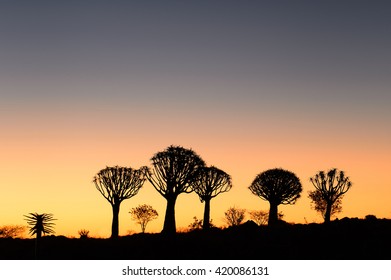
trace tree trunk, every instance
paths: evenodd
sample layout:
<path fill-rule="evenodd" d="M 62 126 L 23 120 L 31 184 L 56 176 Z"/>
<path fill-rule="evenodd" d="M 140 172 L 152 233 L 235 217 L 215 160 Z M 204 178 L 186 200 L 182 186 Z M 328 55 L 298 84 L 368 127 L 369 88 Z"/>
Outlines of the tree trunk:
<path fill-rule="evenodd" d="M 276 203 L 270 202 L 270 208 L 269 213 L 268 226 L 273 226 L 277 224 L 278 222 L 278 204 Z"/>
<path fill-rule="evenodd" d="M 119 234 L 119 219 L 120 203 L 116 204 L 113 204 L 112 206 L 113 214 L 112 227 L 112 231 L 111 238 L 118 238 Z"/>
<path fill-rule="evenodd" d="M 331 212 L 332 204 L 331 202 L 327 202 L 325 215 L 324 218 L 324 222 L 325 224 L 329 224 L 331 219 Z"/>
<path fill-rule="evenodd" d="M 210 199 L 206 199 L 205 202 L 204 214 L 203 223 L 203 229 L 206 230 L 210 229 Z"/>
<path fill-rule="evenodd" d="M 166 209 L 164 225 L 163 228 L 162 233 L 169 235 L 174 235 L 176 232 L 175 212 L 175 210 L 176 196 L 171 196 L 173 197 L 167 197 L 167 205 Z"/>
<path fill-rule="evenodd" d="M 145 233 L 146 225 L 147 224 L 146 221 L 141 221 L 141 227 L 142 233 Z"/>
<path fill-rule="evenodd" d="M 42 235 L 42 232 L 38 230 L 36 233 L 35 248 L 35 259 L 40 259 L 40 243 Z"/>

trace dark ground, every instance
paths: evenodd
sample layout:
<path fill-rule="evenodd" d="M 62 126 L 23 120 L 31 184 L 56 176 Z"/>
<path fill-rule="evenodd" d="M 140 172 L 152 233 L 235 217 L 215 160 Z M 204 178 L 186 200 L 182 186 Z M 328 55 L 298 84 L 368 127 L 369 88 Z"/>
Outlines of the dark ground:
<path fill-rule="evenodd" d="M 383 219 L 345 219 L 334 221 L 328 226 L 321 224 L 293 225 L 285 224 L 273 229 L 265 227 L 259 227 L 251 222 L 246 223 L 236 228 L 220 229 L 214 229 L 207 233 L 199 231 L 178 234 L 173 237 L 162 236 L 161 234 L 138 234 L 122 237 L 117 240 L 88 238 L 84 239 L 72 239 L 60 236 L 52 236 L 44 237 L 41 241 L 40 259 L 71 260 L 87 260 L 155 259 L 159 260 L 168 259 L 256 259 L 279 260 L 293 259 L 298 260 L 339 260 L 343 259 L 364 260 L 391 259 L 391 220 Z M 0 239 L 0 259 L 17 260 L 34 259 L 35 239 L 10 239 Z"/>

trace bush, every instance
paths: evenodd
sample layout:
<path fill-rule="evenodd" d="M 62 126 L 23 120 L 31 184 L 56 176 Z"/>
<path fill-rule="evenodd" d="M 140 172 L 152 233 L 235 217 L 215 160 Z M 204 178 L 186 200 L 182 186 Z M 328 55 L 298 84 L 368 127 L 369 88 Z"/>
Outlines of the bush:
<path fill-rule="evenodd" d="M 23 237 L 23 235 L 25 231 L 26 228 L 24 226 L 14 225 L 8 225 L 0 227 L 0 238 L 10 238 Z"/>

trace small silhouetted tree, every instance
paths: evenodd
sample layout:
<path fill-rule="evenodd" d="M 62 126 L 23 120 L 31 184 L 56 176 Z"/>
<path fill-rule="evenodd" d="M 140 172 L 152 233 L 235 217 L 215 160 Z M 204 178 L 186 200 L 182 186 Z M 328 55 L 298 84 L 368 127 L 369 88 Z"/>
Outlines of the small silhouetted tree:
<path fill-rule="evenodd" d="M 158 217 L 158 213 L 153 207 L 149 205 L 143 204 L 131 209 L 130 213 L 132 217 L 133 220 L 140 224 L 142 233 L 145 233 L 145 230 L 148 223 Z"/>
<path fill-rule="evenodd" d="M 311 207 L 316 211 L 320 213 L 324 220 L 326 215 L 327 205 L 326 201 L 322 198 L 322 195 L 320 191 L 316 190 L 308 192 L 308 196 L 311 200 Z M 343 195 L 342 195 L 332 204 L 331 209 L 330 217 L 332 217 L 337 214 L 341 212 L 342 212 L 342 201 Z"/>
<path fill-rule="evenodd" d="M 324 216 L 324 223 L 329 223 L 331 218 L 332 212 L 332 207 L 337 201 L 340 198 L 351 188 L 352 184 L 350 180 L 343 171 L 339 171 L 335 168 L 327 172 L 323 171 L 318 172 L 315 176 L 310 178 L 311 182 L 315 188 L 319 193 L 319 195 L 326 205 L 326 208 Z"/>
<path fill-rule="evenodd" d="M 249 188 L 252 193 L 269 202 L 270 206 L 268 222 L 269 226 L 275 225 L 278 221 L 278 205 L 283 204 L 285 205 L 290 204 L 294 204 L 299 197 L 302 190 L 302 186 L 300 181 L 298 177 L 293 173 L 283 169 L 278 168 L 265 171 L 256 176 Z"/>
<path fill-rule="evenodd" d="M 225 220 L 229 227 L 230 226 L 236 226 L 240 225 L 243 221 L 245 217 L 246 210 L 234 207 L 230 207 L 224 214 L 225 216 Z"/>
<path fill-rule="evenodd" d="M 128 199 L 136 195 L 146 180 L 147 167 L 142 167 L 138 170 L 126 167 L 113 166 L 115 167 L 107 167 L 101 170 L 94 176 L 93 181 L 97 189 L 111 205 L 113 214 L 111 238 L 117 238 L 119 235 L 119 217 L 120 205 L 123 200 Z"/>
<path fill-rule="evenodd" d="M 188 193 L 192 192 L 190 184 L 194 179 L 198 169 L 206 164 L 204 162 L 194 151 L 178 146 L 170 146 L 165 150 L 157 153 L 151 158 L 152 164 L 152 169 L 149 173 L 148 180 L 153 186 L 167 201 L 167 205 L 162 233 L 171 235 L 176 233 L 175 210 L 175 206 L 178 195 L 182 193 Z"/>
<path fill-rule="evenodd" d="M 29 228 L 29 233 L 36 236 L 35 247 L 35 257 L 38 258 L 39 256 L 39 251 L 40 241 L 43 233 L 45 235 L 48 234 L 53 234 L 55 233 L 54 228 L 53 230 L 55 224 L 52 222 L 57 219 L 53 219 L 53 214 L 49 214 L 43 213 L 44 214 L 32 213 L 27 214 L 29 215 L 24 215 L 26 221 L 27 221 Z"/>
<path fill-rule="evenodd" d="M 206 230 L 210 228 L 210 203 L 211 199 L 224 192 L 228 192 L 232 187 L 231 177 L 223 171 L 213 166 L 209 167 L 201 167 L 197 173 L 197 177 L 193 180 L 192 185 L 193 190 L 197 193 L 201 201 L 201 202 L 205 202 L 204 214 L 203 223 L 203 229 Z"/>

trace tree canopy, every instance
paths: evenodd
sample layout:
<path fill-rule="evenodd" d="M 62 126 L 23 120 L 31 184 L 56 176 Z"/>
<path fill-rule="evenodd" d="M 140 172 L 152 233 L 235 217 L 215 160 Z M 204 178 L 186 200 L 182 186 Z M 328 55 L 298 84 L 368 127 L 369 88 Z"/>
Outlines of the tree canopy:
<path fill-rule="evenodd" d="M 203 229 L 208 229 L 210 226 L 210 203 L 211 199 L 224 192 L 228 192 L 232 187 L 231 177 L 227 173 L 216 167 L 212 166 L 210 167 L 203 167 L 199 168 L 196 176 L 192 183 L 192 188 L 198 195 L 201 201 L 201 202 L 205 202 L 204 214 L 203 225 Z"/>
<path fill-rule="evenodd" d="M 271 225 L 276 224 L 278 220 L 278 205 L 283 204 L 294 204 L 299 197 L 300 199 L 300 194 L 302 191 L 302 187 L 301 183 L 299 179 L 294 173 L 280 168 L 270 169 L 259 174 L 256 177 L 252 183 L 249 188 L 253 194 L 258 196 L 262 199 L 267 201 L 270 203 L 270 207 L 268 224 Z"/>
<path fill-rule="evenodd" d="M 153 186 L 167 201 L 167 205 L 163 230 L 162 233 L 172 234 L 176 232 L 175 213 L 175 206 L 176 200 L 179 194 L 192 192 L 191 183 L 194 179 L 199 168 L 205 165 L 205 164 L 201 157 L 192 150 L 177 146 L 173 146 L 171 145 L 163 151 L 157 153 L 151 158 L 152 164 L 152 168 L 148 173 L 148 180 Z"/>
<path fill-rule="evenodd" d="M 112 229 L 112 233 L 111 237 L 114 238 L 118 237 L 119 233 L 119 217 L 120 205 L 123 200 L 128 199 L 136 195 L 145 182 L 148 170 L 147 167 L 142 167 L 138 170 L 130 167 L 125 167 L 115 166 L 113 167 L 107 167 L 101 170 L 94 176 L 93 181 L 97 189 L 107 201 L 111 204 L 113 212 Z"/>
<path fill-rule="evenodd" d="M 107 167 L 101 170 L 94 176 L 93 181 L 97 189 L 110 204 L 115 204 L 119 203 L 136 195 L 142 186 L 146 178 L 147 167 L 142 167 L 139 169 L 134 169 L 130 167 L 125 167 L 116 166 L 112 167 Z"/>

